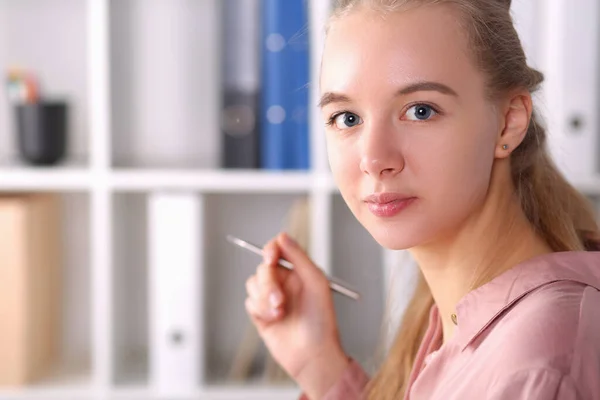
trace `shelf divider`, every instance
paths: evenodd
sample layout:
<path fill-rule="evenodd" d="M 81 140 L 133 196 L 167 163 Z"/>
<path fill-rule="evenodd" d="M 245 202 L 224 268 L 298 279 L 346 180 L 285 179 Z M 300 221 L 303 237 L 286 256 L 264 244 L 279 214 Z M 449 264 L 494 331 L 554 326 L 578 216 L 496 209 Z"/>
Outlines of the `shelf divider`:
<path fill-rule="evenodd" d="M 331 211 L 332 203 L 331 194 L 329 190 L 316 187 L 311 190 L 310 197 L 310 214 L 311 218 L 310 225 L 311 237 L 310 246 L 310 255 L 313 261 L 327 274 L 331 274 L 332 267 L 331 266 Z"/>
<path fill-rule="evenodd" d="M 109 0 L 87 0 L 87 33 L 88 37 L 87 58 L 88 71 L 90 132 L 89 149 L 93 183 L 91 206 L 91 234 L 92 318 L 92 378 L 96 396 L 106 396 L 114 383 L 114 360 L 113 297 L 113 273 L 111 236 L 112 232 L 112 197 L 107 183 L 110 164 L 110 127 L 111 121 L 109 103 L 110 99 L 109 52 Z"/>

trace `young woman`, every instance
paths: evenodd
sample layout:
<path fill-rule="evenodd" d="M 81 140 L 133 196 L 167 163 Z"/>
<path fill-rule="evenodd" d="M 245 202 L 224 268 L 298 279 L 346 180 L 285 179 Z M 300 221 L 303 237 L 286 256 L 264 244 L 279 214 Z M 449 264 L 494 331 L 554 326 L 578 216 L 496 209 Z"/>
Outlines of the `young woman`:
<path fill-rule="evenodd" d="M 246 308 L 270 352 L 310 399 L 511 399 L 600 399 L 600 253 L 595 252 L 598 229 L 590 206 L 561 176 L 546 153 L 546 135 L 534 111 L 531 94 L 544 79 L 539 72 L 529 68 L 509 14 L 510 0 L 340 0 L 328 27 L 320 80 L 322 116 L 325 122 L 329 160 L 336 183 L 353 214 L 380 244 L 390 249 L 408 249 L 420 266 L 421 279 L 389 354 L 375 376 L 368 378 L 356 361 L 346 356 L 341 348 L 328 281 L 300 247 L 282 233 L 264 246 L 266 257 L 248 283 Z M 275 267 L 274 259 L 284 257 L 296 265 L 293 272 Z"/>

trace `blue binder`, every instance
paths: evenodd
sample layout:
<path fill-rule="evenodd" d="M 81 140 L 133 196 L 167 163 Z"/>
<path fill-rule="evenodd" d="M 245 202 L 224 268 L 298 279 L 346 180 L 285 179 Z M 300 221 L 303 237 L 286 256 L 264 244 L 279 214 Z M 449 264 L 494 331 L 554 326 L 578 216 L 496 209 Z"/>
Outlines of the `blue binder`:
<path fill-rule="evenodd" d="M 307 0 L 263 0 L 263 16 L 261 80 L 262 84 L 261 111 L 260 155 L 262 168 L 278 170 L 289 169 L 309 169 L 309 126 L 308 122 L 309 82 L 309 44 Z"/>

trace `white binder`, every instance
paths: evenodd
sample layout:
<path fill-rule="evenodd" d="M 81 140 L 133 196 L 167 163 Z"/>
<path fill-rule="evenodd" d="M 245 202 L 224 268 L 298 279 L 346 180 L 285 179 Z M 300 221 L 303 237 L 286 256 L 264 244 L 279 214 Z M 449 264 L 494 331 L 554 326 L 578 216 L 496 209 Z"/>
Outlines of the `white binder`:
<path fill-rule="evenodd" d="M 596 0 L 544 0 L 543 71 L 546 76 L 544 95 L 546 100 L 549 141 L 550 150 L 559 167 L 570 181 L 576 181 L 597 173 L 598 133 L 598 74 L 600 73 L 598 59 L 599 41 L 598 20 L 600 3 Z"/>
<path fill-rule="evenodd" d="M 120 165 L 133 166 L 214 168 L 219 166 L 220 57 L 221 19 L 217 0 L 128 0 L 111 2 L 111 11 L 113 39 L 111 43 L 112 117 L 115 126 L 113 150 L 115 162 Z"/>
<path fill-rule="evenodd" d="M 201 353 L 203 341 L 201 328 L 202 316 L 202 309 L 200 293 L 202 282 L 201 266 L 202 216 L 202 198 L 194 193 L 151 193 L 148 199 L 148 225 L 149 299 L 150 346 L 149 355 L 150 384 L 159 393 L 175 393 L 188 394 L 196 391 L 203 375 L 202 366 L 204 357 Z"/>

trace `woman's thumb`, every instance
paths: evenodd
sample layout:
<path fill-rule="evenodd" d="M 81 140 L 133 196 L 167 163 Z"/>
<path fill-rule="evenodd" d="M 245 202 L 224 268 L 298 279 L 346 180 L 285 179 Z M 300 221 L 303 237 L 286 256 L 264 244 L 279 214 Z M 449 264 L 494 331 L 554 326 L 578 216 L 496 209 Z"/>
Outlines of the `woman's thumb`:
<path fill-rule="evenodd" d="M 317 267 L 298 243 L 290 236 L 286 232 L 282 232 L 277 238 L 278 243 L 281 251 L 281 256 L 293 264 L 295 270 L 302 279 L 315 279 L 318 275 L 322 275 L 322 271 Z"/>

